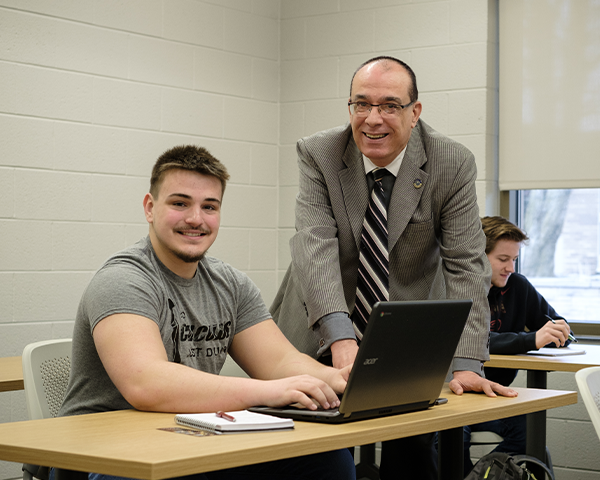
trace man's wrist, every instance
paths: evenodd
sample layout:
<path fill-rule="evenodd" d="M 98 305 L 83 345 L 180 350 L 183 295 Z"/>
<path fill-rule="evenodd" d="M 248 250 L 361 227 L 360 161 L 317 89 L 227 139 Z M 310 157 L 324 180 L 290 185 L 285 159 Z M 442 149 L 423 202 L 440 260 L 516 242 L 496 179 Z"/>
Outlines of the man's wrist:
<path fill-rule="evenodd" d="M 460 357 L 454 357 L 451 368 L 452 373 L 459 371 L 471 371 L 475 373 L 485 379 L 483 364 L 480 360 Z"/>
<path fill-rule="evenodd" d="M 318 337 L 319 341 L 319 348 L 317 352 L 317 356 L 321 356 L 328 351 L 333 343 L 342 340 L 356 340 L 356 338 L 351 320 L 346 312 L 334 312 L 324 316 L 315 323 L 314 330 Z"/>

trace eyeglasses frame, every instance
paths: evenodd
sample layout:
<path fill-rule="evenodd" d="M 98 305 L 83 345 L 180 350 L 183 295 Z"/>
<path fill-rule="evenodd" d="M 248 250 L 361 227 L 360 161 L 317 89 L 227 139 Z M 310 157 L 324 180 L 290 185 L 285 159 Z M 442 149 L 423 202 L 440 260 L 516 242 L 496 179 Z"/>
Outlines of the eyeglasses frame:
<path fill-rule="evenodd" d="M 358 103 L 364 103 L 369 105 L 370 106 L 368 110 L 367 116 L 370 114 L 373 107 L 378 107 L 378 111 L 381 116 L 382 112 L 380 106 L 381 108 L 381 106 L 390 104 L 398 106 L 401 110 L 403 110 L 416 102 L 416 100 L 408 103 L 409 104 L 399 105 L 394 104 L 391 102 L 387 102 L 383 104 L 371 104 L 368 102 L 361 101 L 359 102 L 348 102 L 348 106 L 355 105 Z M 353 112 L 353 114 L 358 114 L 355 112 Z"/>

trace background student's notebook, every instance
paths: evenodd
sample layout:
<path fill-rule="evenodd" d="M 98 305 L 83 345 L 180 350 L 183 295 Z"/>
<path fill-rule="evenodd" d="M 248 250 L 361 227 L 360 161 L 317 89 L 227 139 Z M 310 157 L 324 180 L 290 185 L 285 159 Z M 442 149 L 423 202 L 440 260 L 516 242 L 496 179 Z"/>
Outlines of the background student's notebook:
<path fill-rule="evenodd" d="M 529 355 L 552 356 L 559 356 L 578 355 L 586 353 L 584 348 L 574 347 L 570 345 L 566 347 L 555 348 L 551 347 L 543 347 L 537 350 L 531 350 L 526 353 Z"/>
<path fill-rule="evenodd" d="M 428 408 L 436 402 L 448 372 L 472 304 L 471 300 L 430 300 L 426 301 L 382 302 L 374 305 L 355 361 L 339 409 L 311 411 L 289 407 L 283 408 L 253 407 L 249 410 L 302 420 L 332 423 L 342 423 L 355 420 L 378 417 Z"/>
<path fill-rule="evenodd" d="M 177 414 L 174 419 L 178 424 L 219 434 L 228 433 L 237 433 L 263 431 L 283 430 L 293 428 L 294 424 L 293 420 L 286 418 L 278 418 L 273 416 L 242 410 L 244 411 L 225 412 L 229 415 L 233 416 L 236 420 L 235 422 L 219 417 L 214 413 L 182 414 Z"/>

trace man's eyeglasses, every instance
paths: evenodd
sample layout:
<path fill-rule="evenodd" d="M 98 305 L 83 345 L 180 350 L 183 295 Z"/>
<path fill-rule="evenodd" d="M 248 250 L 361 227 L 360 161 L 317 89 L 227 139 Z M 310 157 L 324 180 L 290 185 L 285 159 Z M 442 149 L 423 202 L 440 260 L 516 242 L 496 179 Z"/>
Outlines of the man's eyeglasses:
<path fill-rule="evenodd" d="M 353 114 L 360 116 L 367 116 L 370 114 L 372 107 L 378 107 L 379 114 L 392 116 L 399 113 L 405 108 L 413 104 L 414 101 L 404 105 L 396 104 L 395 103 L 373 104 L 367 102 L 359 101 L 357 102 L 348 102 L 348 106 L 350 106 Z"/>

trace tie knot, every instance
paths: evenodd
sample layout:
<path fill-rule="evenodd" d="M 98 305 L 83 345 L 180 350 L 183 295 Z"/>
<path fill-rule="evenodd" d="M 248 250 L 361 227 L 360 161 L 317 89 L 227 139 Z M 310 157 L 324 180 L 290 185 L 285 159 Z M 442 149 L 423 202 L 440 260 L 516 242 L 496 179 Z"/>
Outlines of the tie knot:
<path fill-rule="evenodd" d="M 376 182 L 380 182 L 384 177 L 388 175 L 392 175 L 390 171 L 385 168 L 379 168 L 377 169 L 376 169 L 371 172 L 373 177 Z"/>
<path fill-rule="evenodd" d="M 370 174 L 372 179 L 369 183 L 369 187 L 371 192 L 373 192 L 373 187 L 377 185 L 379 190 L 383 196 L 386 208 L 388 206 L 395 181 L 396 177 L 388 170 L 384 168 L 379 168 L 370 172 Z"/>

